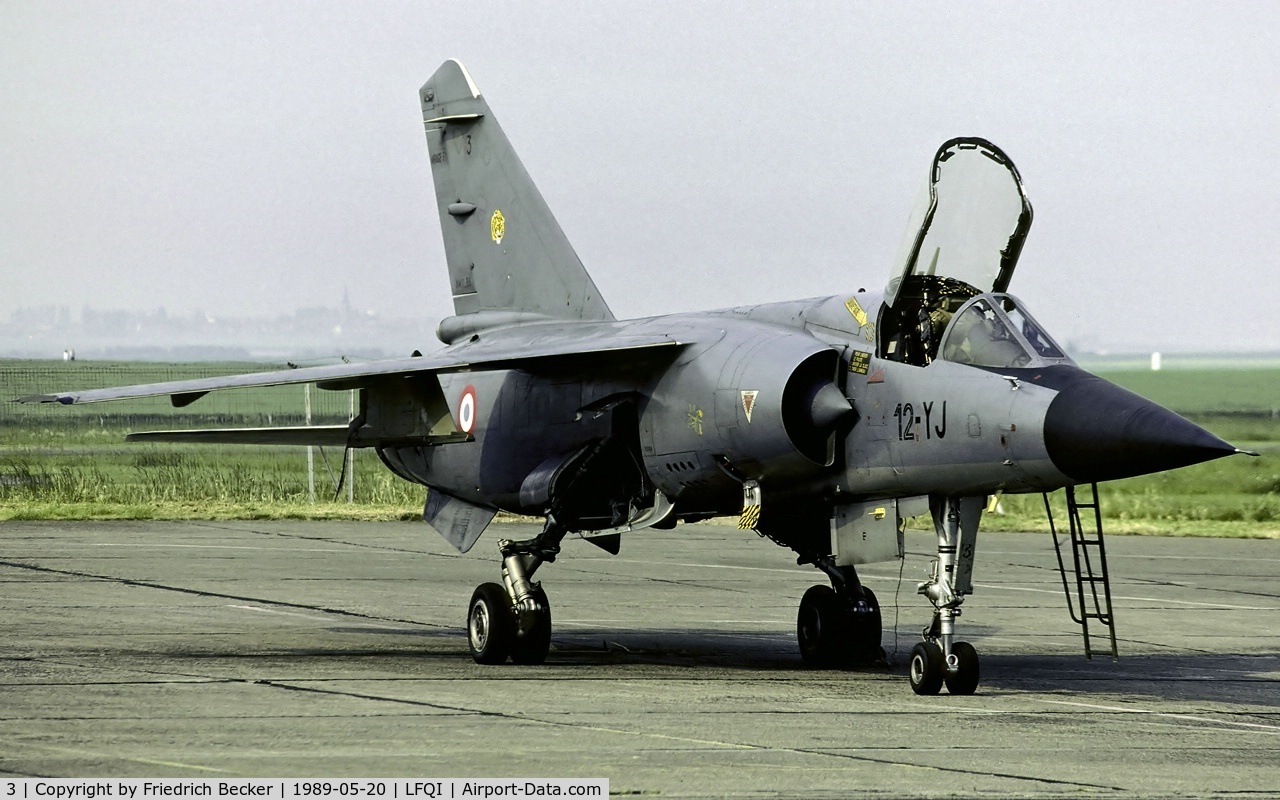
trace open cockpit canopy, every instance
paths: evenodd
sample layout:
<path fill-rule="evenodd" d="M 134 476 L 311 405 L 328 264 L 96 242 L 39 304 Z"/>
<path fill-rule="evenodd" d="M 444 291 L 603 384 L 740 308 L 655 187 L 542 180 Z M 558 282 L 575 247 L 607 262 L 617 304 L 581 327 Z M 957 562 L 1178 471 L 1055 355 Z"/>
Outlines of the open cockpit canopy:
<path fill-rule="evenodd" d="M 877 326 L 878 354 L 884 358 L 923 367 L 937 357 L 941 334 L 955 313 L 975 295 L 1006 291 L 1032 220 L 1032 210 L 1014 164 L 994 144 L 978 138 L 956 138 L 945 143 L 936 154 L 924 196 L 912 217 L 905 241 L 885 293 L 885 304 Z"/>
<path fill-rule="evenodd" d="M 912 276 L 938 276 L 962 282 L 978 292 L 1006 291 L 1032 219 L 1032 210 L 1015 166 L 998 147 L 980 138 L 959 138 L 946 142 L 936 153 L 924 198 L 913 214 L 897 263 L 900 271 L 887 284 L 885 301 L 894 306 L 900 291 Z"/>

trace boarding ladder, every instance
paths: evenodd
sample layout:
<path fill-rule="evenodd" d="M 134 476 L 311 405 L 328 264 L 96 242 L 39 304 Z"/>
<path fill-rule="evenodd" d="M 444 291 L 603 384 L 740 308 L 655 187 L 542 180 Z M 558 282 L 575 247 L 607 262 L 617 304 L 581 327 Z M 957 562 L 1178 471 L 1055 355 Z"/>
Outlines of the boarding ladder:
<path fill-rule="evenodd" d="M 1076 588 L 1074 603 L 1068 581 L 1057 529 L 1054 524 L 1053 514 L 1048 492 L 1044 494 L 1044 500 L 1069 612 L 1073 620 L 1082 627 L 1086 658 L 1091 660 L 1093 655 L 1089 623 L 1094 620 L 1107 627 L 1110 639 L 1111 657 L 1116 661 L 1118 653 L 1097 483 L 1089 484 L 1089 500 L 1085 502 L 1076 501 L 1075 487 L 1070 486 L 1065 489 Z M 1092 511 L 1092 531 L 1085 530 L 1081 516 L 1081 510 Z"/>

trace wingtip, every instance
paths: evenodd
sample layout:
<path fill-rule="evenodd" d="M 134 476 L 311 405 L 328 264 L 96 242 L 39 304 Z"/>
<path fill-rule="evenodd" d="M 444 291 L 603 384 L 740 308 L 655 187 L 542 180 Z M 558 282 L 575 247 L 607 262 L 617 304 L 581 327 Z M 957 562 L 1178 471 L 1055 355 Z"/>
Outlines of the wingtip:
<path fill-rule="evenodd" d="M 71 397 L 52 395 L 28 395 L 9 401 L 18 403 L 29 404 L 51 403 L 58 402 L 64 404 L 69 404 L 74 401 Z"/>
<path fill-rule="evenodd" d="M 1234 452 L 1237 454 L 1241 454 L 1253 457 L 1260 457 L 1261 453 L 1249 450 L 1245 450 L 1240 448 L 1234 448 Z"/>

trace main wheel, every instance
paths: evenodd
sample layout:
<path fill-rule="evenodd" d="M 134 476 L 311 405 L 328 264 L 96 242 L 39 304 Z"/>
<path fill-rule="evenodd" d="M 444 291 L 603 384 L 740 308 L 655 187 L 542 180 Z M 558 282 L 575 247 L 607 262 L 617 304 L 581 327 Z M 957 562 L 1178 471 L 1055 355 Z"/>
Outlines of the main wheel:
<path fill-rule="evenodd" d="M 509 597 L 504 587 L 495 583 L 485 583 L 477 587 L 472 596 L 468 614 L 468 636 L 471 655 L 477 664 L 500 664 L 506 661 L 515 644 L 517 627 L 515 614 Z"/>
<path fill-rule="evenodd" d="M 533 591 L 533 597 L 538 604 L 538 611 L 516 611 L 517 625 L 511 656 L 513 663 L 530 665 L 543 663 L 549 651 L 552 625 L 550 606 L 544 591 L 539 587 Z"/>
<path fill-rule="evenodd" d="M 952 646 L 952 651 L 958 661 L 957 669 L 954 673 L 948 672 L 945 677 L 945 683 L 949 692 L 954 695 L 971 695 L 976 691 L 980 678 L 978 656 L 974 647 L 966 642 L 955 642 Z"/>
<path fill-rule="evenodd" d="M 848 610 L 849 646 L 852 650 L 851 657 L 854 662 L 860 664 L 870 664 L 883 659 L 885 654 L 881 646 L 882 634 L 882 621 L 881 612 L 877 597 L 871 589 L 863 586 L 863 600 L 855 601 Z"/>
<path fill-rule="evenodd" d="M 909 671 L 909 680 L 914 693 L 921 695 L 937 695 L 943 684 L 946 671 L 945 660 L 941 648 L 933 642 L 920 642 L 912 649 Z"/>
<path fill-rule="evenodd" d="M 832 588 L 818 584 L 807 590 L 801 601 L 797 621 L 797 636 L 802 659 L 807 667 L 825 669 L 841 666 L 846 646 L 848 612 L 843 602 Z"/>

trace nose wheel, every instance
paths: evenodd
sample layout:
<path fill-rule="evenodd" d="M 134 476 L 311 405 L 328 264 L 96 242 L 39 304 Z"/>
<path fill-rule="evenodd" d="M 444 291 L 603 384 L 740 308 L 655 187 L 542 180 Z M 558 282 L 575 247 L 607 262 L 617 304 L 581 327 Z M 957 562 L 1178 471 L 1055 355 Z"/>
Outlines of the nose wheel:
<path fill-rule="evenodd" d="M 941 689 L 946 675 L 946 663 L 940 647 L 935 642 L 920 642 L 912 649 L 909 671 L 909 681 L 914 693 L 921 695 L 937 695 Z"/>
<path fill-rule="evenodd" d="M 977 653 L 974 647 L 968 643 L 963 641 L 954 643 L 952 647 L 952 654 L 956 662 L 955 669 L 948 668 L 944 681 L 949 693 L 953 695 L 970 695 L 975 692 L 980 680 L 979 662 Z"/>
<path fill-rule="evenodd" d="M 945 683 L 950 695 L 970 695 L 975 692 L 980 680 L 979 662 L 976 650 L 967 642 L 953 642 L 951 658 L 944 657 L 942 648 L 934 640 L 917 643 L 912 651 L 909 667 L 909 680 L 912 690 L 918 695 L 937 695 Z"/>

